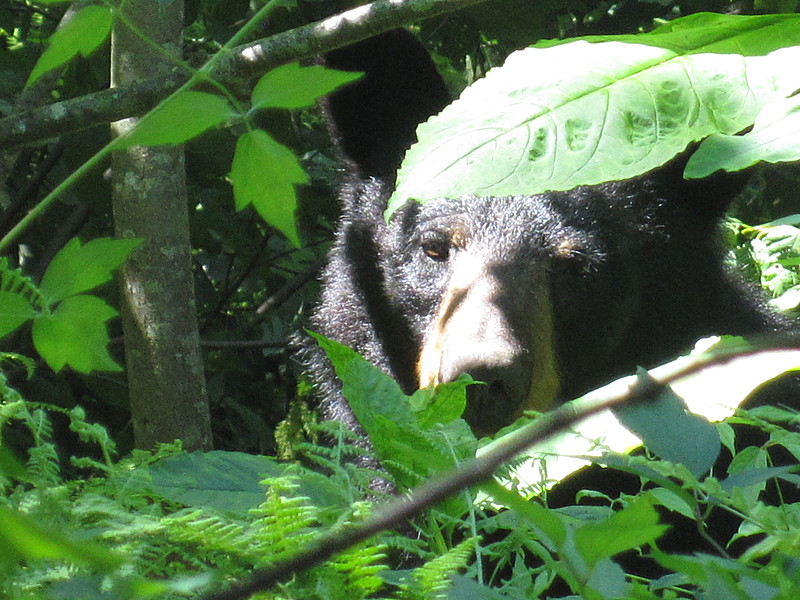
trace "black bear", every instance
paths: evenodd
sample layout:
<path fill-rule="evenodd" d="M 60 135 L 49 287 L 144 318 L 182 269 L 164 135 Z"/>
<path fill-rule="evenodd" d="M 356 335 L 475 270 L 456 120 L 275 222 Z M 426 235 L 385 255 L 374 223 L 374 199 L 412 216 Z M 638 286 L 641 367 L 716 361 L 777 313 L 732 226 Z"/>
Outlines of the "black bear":
<path fill-rule="evenodd" d="M 684 352 L 701 336 L 722 333 L 743 335 L 784 330 L 788 325 L 768 310 L 756 293 L 723 268 L 716 227 L 732 196 L 726 180 L 684 181 L 677 163 L 638 179 L 527 197 L 445 198 L 421 204 L 409 202 L 386 223 L 383 215 L 403 153 L 414 140 L 416 125 L 448 104 L 449 95 L 427 54 L 407 32 L 395 31 L 327 55 L 329 67 L 367 73 L 362 80 L 331 96 L 325 109 L 335 140 L 346 157 L 341 220 L 323 279 L 322 297 L 311 328 L 351 347 L 396 379 L 406 392 L 467 373 L 488 385 L 470 387 L 466 418 L 479 434 L 497 430 L 527 408 L 546 409 L 552 402 L 569 399 L 634 370 L 637 365 L 650 367 Z M 359 429 L 322 352 L 311 351 L 308 357 L 310 374 L 319 391 L 323 414 Z"/>

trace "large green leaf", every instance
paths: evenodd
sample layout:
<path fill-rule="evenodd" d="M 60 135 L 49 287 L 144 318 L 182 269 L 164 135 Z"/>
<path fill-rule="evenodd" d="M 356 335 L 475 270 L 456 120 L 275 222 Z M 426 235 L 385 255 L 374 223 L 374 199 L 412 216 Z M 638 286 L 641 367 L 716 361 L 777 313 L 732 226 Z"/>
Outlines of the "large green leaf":
<path fill-rule="evenodd" d="M 298 109 L 312 106 L 317 99 L 333 91 L 342 85 L 358 79 L 362 74 L 329 69 L 319 65 L 303 67 L 294 62 L 276 68 L 263 75 L 254 88 L 252 94 L 252 105 L 254 109 L 269 108 Z"/>
<path fill-rule="evenodd" d="M 683 54 L 712 53 L 739 54 L 749 56 L 764 55 L 780 48 L 800 44 L 800 14 L 731 15 L 703 12 L 670 21 L 650 32 L 643 34 L 588 36 L 564 40 L 547 40 L 537 43 L 537 47 L 544 48 L 579 40 L 592 42 L 619 41 L 649 45 L 667 49 Z"/>
<path fill-rule="evenodd" d="M 263 130 L 254 130 L 239 136 L 229 178 L 233 187 L 236 209 L 240 210 L 252 204 L 262 218 L 285 235 L 296 247 L 301 244 L 296 228 L 294 216 L 297 203 L 295 189 L 295 185 L 307 183 L 308 177 L 296 157 L 291 150 L 277 142 Z"/>
<path fill-rule="evenodd" d="M 342 384 L 342 392 L 356 417 L 369 437 L 379 457 L 402 485 L 410 487 L 418 483 L 421 478 L 452 469 L 460 461 L 474 456 L 476 441 L 465 422 L 457 418 L 444 425 L 436 424 L 441 421 L 422 410 L 423 417 L 433 430 L 423 430 L 411 407 L 409 399 L 402 391 L 396 381 L 349 348 L 331 340 L 312 334 L 329 357 Z M 446 394 L 456 394 L 459 389 L 464 393 L 464 381 L 458 381 Z M 453 417 L 449 406 L 445 411 Z M 414 402 L 421 402 L 419 395 Z"/>
<path fill-rule="evenodd" d="M 162 104 L 139 120 L 132 132 L 116 141 L 119 147 L 127 147 L 137 145 L 153 146 L 160 145 L 175 145 L 183 143 L 218 125 L 236 116 L 236 112 L 227 100 L 221 96 L 204 92 L 184 91 L 169 98 Z"/>
<path fill-rule="evenodd" d="M 0 291 L 0 338 L 11 332 L 28 320 L 36 316 L 37 312 L 26 297 L 20 293 L 7 291 Z"/>
<path fill-rule="evenodd" d="M 110 280 L 112 276 L 112 271 L 117 268 L 141 241 L 137 239 L 120 240 L 108 238 L 97 238 L 81 246 L 79 239 L 74 237 L 56 254 L 42 277 L 40 290 L 52 305 L 68 296 L 90 290 Z"/>
<path fill-rule="evenodd" d="M 389 214 L 409 199 L 422 200 L 475 194 L 480 196 L 530 194 L 633 177 L 659 166 L 686 148 L 687 144 L 717 132 L 733 134 L 752 124 L 763 105 L 787 96 L 800 86 L 800 47 L 785 48 L 764 56 L 747 57 L 721 54 L 696 54 L 640 44 L 579 41 L 549 48 L 531 48 L 512 54 L 503 67 L 494 70 L 467 90 L 458 100 L 417 129 L 419 142 L 410 148 L 398 176 L 399 184 L 390 201 Z"/>
<path fill-rule="evenodd" d="M 99 47 L 109 36 L 113 20 L 111 8 L 107 6 L 87 6 L 79 11 L 62 27 L 51 36 L 48 47 L 43 53 L 32 70 L 26 85 L 30 85 L 46 72 L 64 64 L 77 55 L 87 56 Z"/>
<path fill-rule="evenodd" d="M 109 338 L 105 325 L 106 321 L 117 315 L 117 311 L 95 296 L 77 295 L 65 298 L 50 315 L 42 315 L 34 321 L 32 335 L 35 348 L 53 370 L 58 372 L 66 365 L 81 373 L 88 373 L 95 370 L 102 371 L 122 371 L 121 367 L 112 359 L 107 350 Z"/>
<path fill-rule="evenodd" d="M 687 177 L 694 178 L 704 177 L 719 169 L 734 171 L 746 168 L 760 161 L 774 163 L 800 160 L 800 94 L 780 100 L 766 107 L 755 121 L 753 128 L 749 133 L 739 136 L 720 134 L 713 134 L 703 141 L 698 149 L 688 161 L 685 173 Z"/>
<path fill-rule="evenodd" d="M 575 543 L 580 556 L 591 566 L 605 558 L 609 558 L 621 552 L 650 543 L 662 535 L 669 527 L 665 525 L 659 525 L 659 516 L 654 507 L 654 501 L 649 495 L 645 494 L 637 497 L 631 504 L 607 519 L 579 527 L 575 532 Z"/>
<path fill-rule="evenodd" d="M 217 511 L 244 515 L 265 500 L 265 486 L 260 483 L 265 478 L 278 477 L 298 472 L 299 494 L 308 497 L 315 506 L 346 506 L 349 501 L 348 491 L 337 486 L 322 474 L 306 470 L 296 465 L 281 463 L 270 457 L 258 456 L 235 452 L 212 451 L 177 455 L 164 460 L 150 470 L 152 490 L 161 496 L 172 501 L 192 507 L 208 508 Z"/>

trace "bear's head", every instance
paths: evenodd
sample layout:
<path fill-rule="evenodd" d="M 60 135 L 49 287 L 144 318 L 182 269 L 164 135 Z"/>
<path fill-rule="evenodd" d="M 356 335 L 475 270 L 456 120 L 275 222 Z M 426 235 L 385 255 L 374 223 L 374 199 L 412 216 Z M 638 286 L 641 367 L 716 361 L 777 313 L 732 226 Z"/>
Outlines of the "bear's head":
<path fill-rule="evenodd" d="M 497 430 L 526 409 L 545 409 L 642 366 L 649 367 L 690 348 L 697 338 L 716 333 L 742 334 L 780 328 L 782 323 L 767 311 L 755 294 L 734 281 L 723 267 L 716 234 L 717 223 L 732 196 L 730 186 L 719 180 L 684 181 L 679 161 L 643 178 L 532 196 L 439 198 L 424 203 L 408 202 L 386 222 L 384 212 L 404 150 L 414 139 L 416 123 L 445 106 L 448 93 L 426 54 L 407 32 L 395 31 L 326 57 L 330 67 L 367 72 L 363 79 L 330 99 L 325 113 L 346 160 L 342 218 L 324 277 L 322 299 L 312 325 L 318 332 L 350 346 L 395 378 L 407 393 L 424 386 L 453 380 L 465 372 L 485 384 L 470 386 L 466 419 L 482 434 Z M 357 427 L 338 388 L 332 370 L 319 358 L 312 360 L 311 373 L 320 388 L 326 414 Z"/>

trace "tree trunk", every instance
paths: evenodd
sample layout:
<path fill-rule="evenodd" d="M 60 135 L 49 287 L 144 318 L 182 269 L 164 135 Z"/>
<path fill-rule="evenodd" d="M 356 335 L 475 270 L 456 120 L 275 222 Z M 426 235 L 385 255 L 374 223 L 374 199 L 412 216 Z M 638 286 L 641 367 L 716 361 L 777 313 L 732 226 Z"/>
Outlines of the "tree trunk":
<path fill-rule="evenodd" d="M 128 383 L 136 447 L 148 449 L 159 443 L 181 439 L 186 450 L 211 449 L 210 420 L 199 341 L 191 265 L 184 155 L 182 147 L 159 146 L 155 147 L 135 147 L 116 152 L 112 160 L 113 208 L 117 235 L 121 238 L 141 238 L 143 242 L 130 258 L 120 274 L 122 313 Z M 112 86 L 121 86 L 156 76 L 173 66 L 167 55 L 180 56 L 183 1 L 130 0 L 123 4 L 127 18 L 159 46 L 161 52 L 146 44 L 118 20 L 112 35 L 111 68 Z M 119 135 L 135 125 L 138 119 L 132 118 L 112 123 L 112 131 Z"/>

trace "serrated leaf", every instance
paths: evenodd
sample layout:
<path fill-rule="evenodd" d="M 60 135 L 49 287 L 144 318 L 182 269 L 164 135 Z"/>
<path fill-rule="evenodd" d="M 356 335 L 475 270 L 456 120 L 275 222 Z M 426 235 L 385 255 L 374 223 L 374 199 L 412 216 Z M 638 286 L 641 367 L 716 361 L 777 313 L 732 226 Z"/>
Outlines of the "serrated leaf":
<path fill-rule="evenodd" d="M 277 142 L 263 130 L 253 130 L 239 137 L 237 144 L 229 178 L 233 187 L 235 203 L 237 211 L 252 205 L 267 223 L 279 230 L 296 246 L 301 246 L 295 223 L 296 196 L 295 185 L 307 183 L 308 177 L 296 157 L 291 150 Z"/>
<path fill-rule="evenodd" d="M 455 381 L 437 385 L 435 388 L 426 388 L 417 390 L 410 398 L 410 406 L 415 413 L 418 424 L 423 429 L 431 429 L 440 424 L 445 424 L 462 417 L 467 404 L 466 387 L 475 383 L 470 376 L 462 375 Z"/>
<path fill-rule="evenodd" d="M 775 102 L 764 109 L 755 121 L 753 128 L 749 133 L 740 136 L 713 134 L 703 141 L 686 165 L 685 175 L 689 178 L 703 178 L 720 169 L 727 171 L 741 170 L 762 161 L 774 163 L 800 160 L 800 94 Z"/>
<path fill-rule="evenodd" d="M 647 494 L 639 496 L 629 505 L 606 520 L 581 526 L 575 532 L 575 543 L 580 555 L 588 564 L 592 565 L 603 559 L 612 557 L 618 553 L 650 543 L 659 537 L 667 530 L 668 526 L 659 524 L 659 516 L 653 505 L 653 499 Z"/>
<path fill-rule="evenodd" d="M 144 116 L 136 125 L 132 131 L 116 142 L 119 147 L 128 147 L 136 145 L 152 146 L 161 145 L 175 145 L 183 143 L 218 125 L 236 116 L 236 112 L 227 100 L 221 96 L 204 92 L 184 91 L 169 98 L 161 105 Z"/>
<path fill-rule="evenodd" d="M 331 361 L 338 377 L 342 382 L 342 392 L 354 414 L 369 437 L 379 458 L 383 461 L 395 461 L 404 467 L 394 471 L 390 462 L 385 465 L 402 485 L 411 486 L 417 483 L 420 477 L 442 472 L 453 468 L 458 460 L 474 456 L 476 443 L 464 421 L 453 421 L 449 424 L 458 435 L 458 444 L 452 443 L 446 447 L 433 441 L 436 433 L 423 431 L 418 424 L 407 397 L 402 391 L 396 381 L 346 346 L 312 333 Z M 417 475 L 409 475 L 409 469 Z"/>
<path fill-rule="evenodd" d="M 23 295 L 18 293 L 7 291 L 0 291 L 0 338 L 10 333 L 25 322 L 37 315 L 37 312 L 28 299 Z"/>
<path fill-rule="evenodd" d="M 319 65 L 303 67 L 296 63 L 290 63 L 278 67 L 268 72 L 260 78 L 252 93 L 252 105 L 254 109 L 270 108 L 298 109 L 312 106 L 318 99 L 345 84 L 360 78 L 362 74 L 329 69 Z"/>
<path fill-rule="evenodd" d="M 93 371 L 122 371 L 121 367 L 113 360 L 107 350 L 109 339 L 105 324 L 108 320 L 117 315 L 117 311 L 95 296 L 83 295 L 66 297 L 51 314 L 40 316 L 34 321 L 32 335 L 35 348 L 52 369 L 58 373 L 66 364 L 76 371 L 83 373 L 89 373 Z"/>
<path fill-rule="evenodd" d="M 752 124 L 760 109 L 767 103 L 789 95 L 800 86 L 800 72 L 794 67 L 800 60 L 800 47 L 783 48 L 765 56 L 746 57 L 716 54 L 687 54 L 652 46 L 614 42 L 592 44 L 582 41 L 545 49 L 531 48 L 512 54 L 503 67 L 495 69 L 465 91 L 461 98 L 417 129 L 419 142 L 410 148 L 398 175 L 398 186 L 389 203 L 388 215 L 410 198 L 420 200 L 467 195 L 494 196 L 532 194 L 633 177 L 657 167 L 684 150 L 687 144 L 717 132 L 733 134 Z"/>
<path fill-rule="evenodd" d="M 99 47 L 109 36 L 113 22 L 113 15 L 111 9 L 106 6 L 89 6 L 80 10 L 62 27 L 51 36 L 48 46 L 35 65 L 25 86 L 29 86 L 43 74 L 66 63 L 77 55 L 87 56 Z"/>
<path fill-rule="evenodd" d="M 40 290 L 52 305 L 70 295 L 78 294 L 92 289 L 110 280 L 112 276 L 112 271 L 121 265 L 130 252 L 140 244 L 142 240 L 134 239 L 121 240 L 108 238 L 97 238 L 81 246 L 79 239 L 74 237 L 57 253 L 43 275 Z"/>

